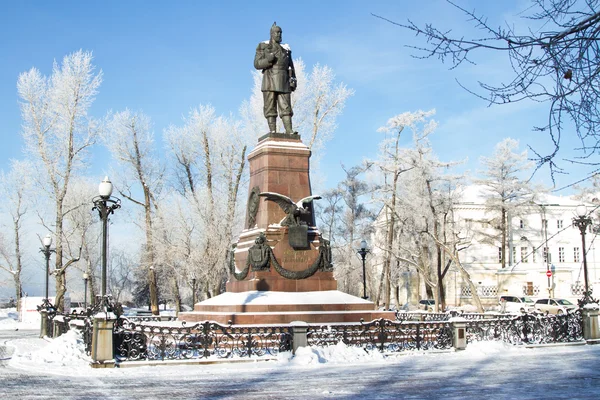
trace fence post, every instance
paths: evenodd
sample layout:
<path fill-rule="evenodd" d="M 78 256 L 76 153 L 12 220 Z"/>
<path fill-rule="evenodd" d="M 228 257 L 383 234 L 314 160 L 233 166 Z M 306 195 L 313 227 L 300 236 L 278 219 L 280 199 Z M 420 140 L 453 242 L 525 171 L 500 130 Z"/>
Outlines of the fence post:
<path fill-rule="evenodd" d="M 45 308 L 40 311 L 41 318 L 40 325 L 40 338 L 44 338 L 43 337 L 48 335 L 49 325 L 49 321 L 48 312 Z"/>
<path fill-rule="evenodd" d="M 457 350 L 462 350 L 466 349 L 467 344 L 466 331 L 467 319 L 460 317 L 453 317 L 448 320 L 452 324 L 453 334 L 453 347 Z"/>
<path fill-rule="evenodd" d="M 582 312 L 583 322 L 583 335 L 585 340 L 589 342 L 598 342 L 600 338 L 600 329 L 598 315 L 599 314 L 598 305 L 594 303 L 584 305 Z"/>
<path fill-rule="evenodd" d="M 292 329 L 293 336 L 292 337 L 292 352 L 294 355 L 299 347 L 306 347 L 308 344 L 307 336 L 308 324 L 303 321 L 291 321 L 290 325 Z"/>
<path fill-rule="evenodd" d="M 93 317 L 92 352 L 91 350 L 92 361 L 91 366 L 94 368 L 111 368 L 115 366 L 113 343 L 113 327 L 117 317 L 111 312 L 100 312 Z"/>

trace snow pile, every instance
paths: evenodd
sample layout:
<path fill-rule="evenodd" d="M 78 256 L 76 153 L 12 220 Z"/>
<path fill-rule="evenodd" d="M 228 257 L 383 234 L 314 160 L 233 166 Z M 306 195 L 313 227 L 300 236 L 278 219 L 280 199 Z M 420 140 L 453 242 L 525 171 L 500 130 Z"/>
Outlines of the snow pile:
<path fill-rule="evenodd" d="M 16 308 L 8 308 L 4 309 L 0 309 L 0 329 L 14 329 L 18 320 L 18 313 L 16 312 Z"/>
<path fill-rule="evenodd" d="M 0 330 L 7 330 L 30 329 L 39 329 L 39 321 L 19 322 L 19 315 L 15 308 L 10 308 L 0 309 Z"/>
<path fill-rule="evenodd" d="M 76 330 L 71 330 L 66 333 L 56 338 L 52 339 L 46 338 L 48 344 L 42 347 L 31 349 L 22 349 L 17 345 L 18 350 L 13 359 L 14 364 L 27 364 L 31 363 L 38 364 L 45 364 L 49 366 L 68 366 L 72 368 L 82 367 L 89 368 L 91 358 L 85 354 L 85 346 L 80 332 Z"/>
<path fill-rule="evenodd" d="M 295 356 L 291 356 L 291 353 L 283 353 L 279 361 L 288 361 L 290 365 L 296 366 L 299 365 L 315 365 L 328 363 L 331 364 L 350 364 L 367 361 L 380 361 L 385 358 L 383 354 L 376 350 L 368 352 L 361 348 L 348 346 L 341 342 L 336 345 L 330 346 L 301 347 L 297 349 Z"/>

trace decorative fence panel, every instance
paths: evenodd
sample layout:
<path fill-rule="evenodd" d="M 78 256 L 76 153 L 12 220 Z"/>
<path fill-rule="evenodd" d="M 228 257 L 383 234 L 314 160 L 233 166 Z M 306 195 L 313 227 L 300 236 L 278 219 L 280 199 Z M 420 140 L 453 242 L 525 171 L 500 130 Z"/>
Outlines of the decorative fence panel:
<path fill-rule="evenodd" d="M 418 312 L 408 312 L 398 311 L 396 314 L 396 320 L 401 322 L 408 321 L 446 321 L 453 317 L 459 316 L 463 318 L 471 320 L 484 319 L 509 319 L 514 317 L 514 315 L 506 313 L 502 314 L 494 313 L 490 313 L 486 314 L 482 313 L 466 313 L 455 311 L 449 311 L 444 313 Z"/>
<path fill-rule="evenodd" d="M 498 293 L 498 287 L 495 285 L 484 285 L 476 287 L 477 293 L 480 298 L 490 298 L 497 297 Z M 460 297 L 465 298 L 472 298 L 472 291 L 471 287 L 464 285 L 466 286 L 461 286 Z"/>
<path fill-rule="evenodd" d="M 379 319 L 368 323 L 328 325 L 321 326 L 315 325 L 309 325 L 307 336 L 309 346 L 325 346 L 334 345 L 341 342 L 349 346 L 361 347 L 368 351 L 376 349 L 380 351 L 397 352 L 408 350 L 450 349 L 452 345 L 452 332 L 451 323 L 442 321 L 434 322 L 399 322 L 383 319 Z"/>
<path fill-rule="evenodd" d="M 467 322 L 467 342 L 491 340 L 503 341 L 514 345 L 571 342 L 583 340 L 582 317 L 580 309 L 561 315 L 539 314 L 524 314 L 506 319 L 471 320 Z"/>
<path fill-rule="evenodd" d="M 153 325 L 147 322 L 137 323 L 121 316 L 117 321 L 114 328 L 114 349 L 116 361 L 153 360 L 178 360 L 199 359 L 212 357 L 221 358 L 263 356 L 268 355 L 275 356 L 281 351 L 287 351 L 291 350 L 292 339 L 291 328 L 287 326 L 278 326 L 260 327 L 223 325 L 209 321 L 198 323 L 192 326 L 165 326 Z"/>

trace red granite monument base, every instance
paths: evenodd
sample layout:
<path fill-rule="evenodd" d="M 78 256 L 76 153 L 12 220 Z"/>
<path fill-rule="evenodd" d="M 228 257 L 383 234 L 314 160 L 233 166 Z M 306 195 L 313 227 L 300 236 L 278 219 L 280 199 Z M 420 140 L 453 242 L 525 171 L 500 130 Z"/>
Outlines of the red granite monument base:
<path fill-rule="evenodd" d="M 307 245 L 303 248 L 293 247 L 290 243 L 290 227 L 279 224 L 287 215 L 276 202 L 266 200 L 258 194 L 265 192 L 277 193 L 288 197 L 295 202 L 312 195 L 309 174 L 310 149 L 300 141 L 300 136 L 274 134 L 263 138 L 248 156 L 250 172 L 249 194 L 245 227 L 238 240 L 234 254 L 233 272 L 226 286 L 226 293 L 196 304 L 193 311 L 179 314 L 180 319 L 190 322 L 210 320 L 225 324 L 282 324 L 294 321 L 304 321 L 310 323 L 337 323 L 367 321 L 380 318 L 394 319 L 394 312 L 375 311 L 375 305 L 371 302 L 336 290 L 337 284 L 330 266 L 320 264 L 328 242 L 323 239 L 315 224 L 314 213 L 310 212 L 302 223 L 307 225 Z M 257 238 L 263 238 L 277 264 L 293 275 L 321 265 L 315 273 L 305 279 L 289 279 L 279 274 L 273 266 L 273 259 L 264 270 L 255 270 L 249 267 L 250 251 L 255 258 Z M 260 248 L 258 256 L 264 255 L 265 246 Z"/>
<path fill-rule="evenodd" d="M 254 291 L 235 293 L 226 293 L 196 304 L 193 312 L 180 313 L 179 318 L 191 323 L 209 320 L 224 324 L 232 323 L 245 325 L 250 324 L 285 324 L 295 321 L 303 321 L 309 323 L 335 323 L 358 322 L 362 320 L 368 322 L 378 318 L 395 319 L 395 312 L 374 310 L 374 303 L 339 291 L 293 292 Z"/>

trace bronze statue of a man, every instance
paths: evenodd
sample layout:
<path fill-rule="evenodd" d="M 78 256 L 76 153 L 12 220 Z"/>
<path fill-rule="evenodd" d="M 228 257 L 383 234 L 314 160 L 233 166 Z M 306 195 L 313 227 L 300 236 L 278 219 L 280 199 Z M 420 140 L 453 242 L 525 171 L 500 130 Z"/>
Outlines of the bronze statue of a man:
<path fill-rule="evenodd" d="M 278 111 L 284 125 L 286 134 L 297 134 L 292 127 L 292 121 L 293 111 L 291 105 L 291 92 L 296 89 L 296 77 L 290 47 L 286 44 L 281 44 L 282 36 L 282 29 L 274 23 L 270 30 L 270 41 L 260 42 L 257 47 L 254 62 L 255 68 L 262 70 L 263 77 L 261 90 L 263 94 L 264 104 L 264 115 L 267 120 L 270 132 L 275 134 L 276 130 L 276 119 Z"/>

